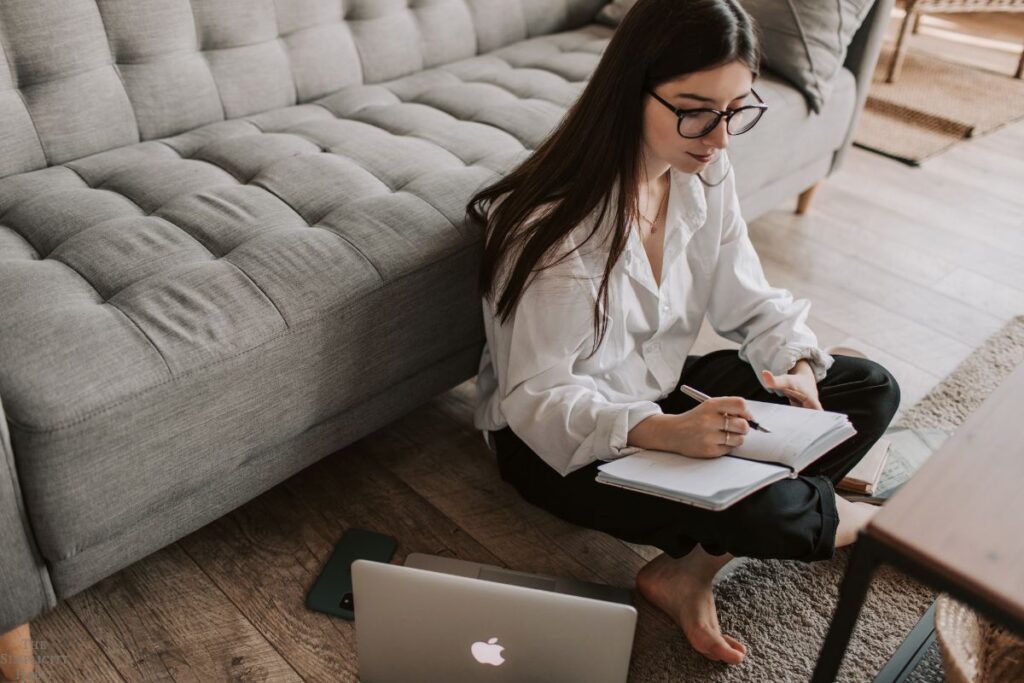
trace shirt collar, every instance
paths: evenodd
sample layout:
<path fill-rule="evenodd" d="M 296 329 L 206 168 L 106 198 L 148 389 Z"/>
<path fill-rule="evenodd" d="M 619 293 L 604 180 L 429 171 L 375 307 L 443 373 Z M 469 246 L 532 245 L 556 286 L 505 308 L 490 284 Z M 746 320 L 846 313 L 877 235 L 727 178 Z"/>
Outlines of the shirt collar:
<path fill-rule="evenodd" d="M 671 200 L 667 212 L 681 229 L 683 235 L 682 246 L 685 246 L 691 236 L 706 222 L 708 210 L 704 186 L 696 174 L 684 173 L 670 166 L 670 173 L 674 194 L 669 196 Z"/>

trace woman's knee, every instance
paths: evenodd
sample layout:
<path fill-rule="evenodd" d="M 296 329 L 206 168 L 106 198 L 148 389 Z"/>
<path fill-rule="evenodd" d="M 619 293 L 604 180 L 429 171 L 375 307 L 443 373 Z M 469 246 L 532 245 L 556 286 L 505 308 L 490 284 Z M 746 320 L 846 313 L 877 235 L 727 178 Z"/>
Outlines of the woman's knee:
<path fill-rule="evenodd" d="M 869 384 L 879 395 L 879 401 L 875 404 L 881 413 L 890 418 L 895 414 L 899 407 L 901 396 L 900 385 L 893 374 L 888 369 L 876 362 L 869 359 L 864 359 L 868 365 L 868 373 L 867 380 Z"/>
<path fill-rule="evenodd" d="M 833 556 L 838 517 L 835 507 L 834 490 L 826 476 L 801 476 L 794 479 L 785 479 L 769 485 L 733 506 L 729 527 L 733 554 L 766 559 L 790 559 L 808 561 L 828 559 Z"/>
<path fill-rule="evenodd" d="M 899 408 L 901 397 L 900 385 L 894 375 L 886 368 L 875 361 L 864 358 L 842 357 L 844 366 L 841 373 L 837 376 L 837 384 L 825 385 L 822 392 L 823 406 L 827 411 L 828 395 L 833 388 L 842 394 L 852 391 L 856 392 L 859 398 L 857 402 L 861 408 L 861 418 L 864 422 L 864 427 L 870 427 L 870 423 L 877 423 L 881 430 L 885 429 Z"/>

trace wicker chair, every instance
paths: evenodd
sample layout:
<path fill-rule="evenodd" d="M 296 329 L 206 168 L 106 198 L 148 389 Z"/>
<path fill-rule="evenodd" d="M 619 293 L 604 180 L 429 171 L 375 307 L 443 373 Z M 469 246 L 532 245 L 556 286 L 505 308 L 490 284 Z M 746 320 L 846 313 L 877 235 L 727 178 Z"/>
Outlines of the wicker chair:
<path fill-rule="evenodd" d="M 904 0 L 906 14 L 898 35 L 894 54 L 889 66 L 886 78 L 887 83 L 894 82 L 901 68 L 907 45 L 907 38 L 912 29 L 916 34 L 920 16 L 927 13 L 986 12 L 1024 12 L 1024 0 Z M 1024 73 L 1024 50 L 1015 73 L 1015 78 L 1021 78 Z"/>

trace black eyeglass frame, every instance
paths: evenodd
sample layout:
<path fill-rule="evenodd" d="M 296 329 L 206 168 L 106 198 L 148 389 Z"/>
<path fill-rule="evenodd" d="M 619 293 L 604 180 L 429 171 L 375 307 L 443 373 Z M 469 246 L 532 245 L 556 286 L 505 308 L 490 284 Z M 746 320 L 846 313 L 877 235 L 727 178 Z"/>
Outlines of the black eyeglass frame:
<path fill-rule="evenodd" d="M 726 119 L 726 129 L 729 135 L 739 135 L 749 131 L 759 122 L 768 106 L 757 92 L 751 87 L 751 92 L 758 100 L 757 104 L 746 105 L 733 109 L 722 111 L 712 108 L 679 108 L 672 105 L 652 90 L 648 89 L 649 93 L 678 117 L 677 132 L 681 137 L 688 139 L 694 139 L 706 136 L 718 126 L 724 116 Z M 698 135 L 684 135 L 681 131 L 681 124 L 685 116 L 697 112 L 713 112 L 716 116 L 714 122 Z M 757 117 L 746 129 L 737 133 L 732 133 L 729 129 L 730 120 L 736 113 L 748 109 L 761 110 Z"/>

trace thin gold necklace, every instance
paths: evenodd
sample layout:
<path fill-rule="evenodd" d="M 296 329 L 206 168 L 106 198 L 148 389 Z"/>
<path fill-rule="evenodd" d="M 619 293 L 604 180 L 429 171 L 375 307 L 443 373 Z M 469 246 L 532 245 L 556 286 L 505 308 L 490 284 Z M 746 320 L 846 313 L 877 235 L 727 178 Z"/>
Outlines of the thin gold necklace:
<path fill-rule="evenodd" d="M 669 193 L 667 188 L 664 193 L 658 210 L 653 221 L 649 220 L 641 214 L 640 219 L 652 227 L 650 234 L 654 234 L 657 229 L 655 224 L 663 209 L 665 208 Z"/>

